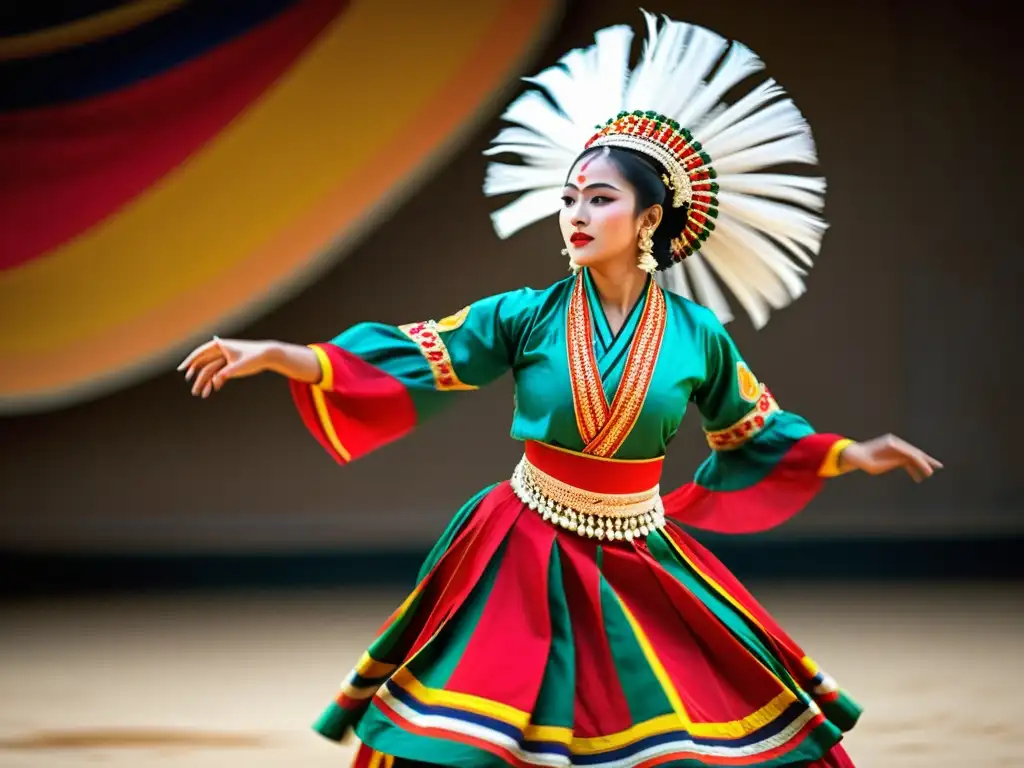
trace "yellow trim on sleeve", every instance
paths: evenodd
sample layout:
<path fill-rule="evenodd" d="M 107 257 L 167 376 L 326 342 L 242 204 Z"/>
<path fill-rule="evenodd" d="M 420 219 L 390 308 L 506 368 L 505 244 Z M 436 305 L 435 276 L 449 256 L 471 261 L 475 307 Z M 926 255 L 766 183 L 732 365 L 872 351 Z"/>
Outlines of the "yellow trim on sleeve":
<path fill-rule="evenodd" d="M 351 462 L 351 455 L 342 444 L 335 430 L 324 395 L 324 391 L 315 385 L 311 385 L 310 390 L 320 423 L 325 435 L 333 448 L 342 458 L 346 462 Z"/>
<path fill-rule="evenodd" d="M 319 383 L 310 385 L 310 391 L 319 421 L 324 433 L 332 447 L 345 462 L 351 462 L 351 455 L 341 442 L 335 429 L 325 397 L 324 392 L 333 391 L 335 381 L 331 360 L 325 351 L 318 345 L 312 344 L 308 347 L 313 350 L 316 355 L 321 371 L 321 379 Z"/>
<path fill-rule="evenodd" d="M 840 439 L 833 444 L 818 470 L 818 475 L 825 478 L 834 477 L 844 474 L 850 470 L 841 470 L 839 466 L 839 459 L 843 450 L 856 442 L 851 439 Z"/>
<path fill-rule="evenodd" d="M 320 390 L 332 391 L 334 386 L 333 366 L 327 354 L 320 346 L 314 344 L 309 346 L 316 354 L 320 366 L 321 374 L 321 381 L 316 385 Z"/>

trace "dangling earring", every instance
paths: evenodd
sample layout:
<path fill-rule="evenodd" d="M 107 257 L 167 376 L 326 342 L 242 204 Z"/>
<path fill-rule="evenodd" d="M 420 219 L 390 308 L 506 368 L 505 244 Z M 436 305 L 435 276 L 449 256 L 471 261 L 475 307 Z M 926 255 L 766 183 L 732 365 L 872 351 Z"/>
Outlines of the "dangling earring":
<path fill-rule="evenodd" d="M 578 273 L 580 269 L 580 265 L 575 262 L 570 255 L 568 249 L 563 248 L 560 253 L 564 256 L 569 256 L 569 260 L 570 270 L 574 275 Z"/>
<path fill-rule="evenodd" d="M 650 230 L 642 230 L 639 245 L 640 256 L 638 260 L 638 267 L 647 273 L 652 274 L 656 272 L 659 264 L 653 255 L 653 238 L 651 237 Z"/>

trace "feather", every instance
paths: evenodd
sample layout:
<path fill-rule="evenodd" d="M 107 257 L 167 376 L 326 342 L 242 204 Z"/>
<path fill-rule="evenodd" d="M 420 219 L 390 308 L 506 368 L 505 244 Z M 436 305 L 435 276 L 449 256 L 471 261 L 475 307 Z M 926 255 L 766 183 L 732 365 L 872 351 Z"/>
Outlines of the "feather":
<path fill-rule="evenodd" d="M 656 280 L 663 289 L 692 300 L 693 298 L 686 276 L 684 268 L 680 264 L 676 264 L 671 267 L 656 273 Z"/>
<path fill-rule="evenodd" d="M 788 163 L 803 163 L 812 164 L 816 162 L 816 155 L 814 143 L 808 134 L 798 134 L 744 150 L 714 161 L 713 165 L 718 173 L 733 174 L 743 173 L 753 170 Z"/>
<path fill-rule="evenodd" d="M 813 267 L 813 259 L 805 250 L 792 240 L 784 236 L 779 235 L 775 235 L 774 239 L 778 241 L 780 245 L 784 247 L 787 253 L 797 258 L 808 267 Z M 799 273 L 803 275 L 808 274 L 805 270 L 794 265 L 795 268 L 799 269 Z"/>
<path fill-rule="evenodd" d="M 718 134 L 748 115 L 761 108 L 785 92 L 774 80 L 769 79 L 759 85 L 749 93 L 733 104 L 728 106 L 716 119 L 702 126 L 699 133 L 694 130 L 694 135 L 703 144 L 712 139 Z"/>
<path fill-rule="evenodd" d="M 779 309 L 801 295 L 806 290 L 802 278 L 806 272 L 791 260 L 785 250 L 763 234 L 750 229 L 738 222 L 729 222 L 730 226 L 721 229 L 713 244 L 735 255 L 733 261 L 741 265 L 744 274 L 749 274 L 751 281 L 760 286 L 764 296 L 774 308 Z"/>
<path fill-rule="evenodd" d="M 502 129 L 492 140 L 491 144 L 518 144 L 548 147 L 553 146 L 549 140 L 532 130 L 518 126 L 510 126 Z"/>
<path fill-rule="evenodd" d="M 790 202 L 820 213 L 824 206 L 825 179 L 818 177 L 805 177 L 782 174 L 748 174 L 719 174 L 717 180 L 721 187 L 731 192 L 747 194 Z"/>
<path fill-rule="evenodd" d="M 768 306 L 749 273 L 741 276 L 735 267 L 735 254 L 724 247 L 723 242 L 708 242 L 701 252 L 707 263 L 730 290 L 747 313 L 755 327 L 759 329 L 766 324 L 769 316 Z"/>
<path fill-rule="evenodd" d="M 801 295 L 804 291 L 803 277 L 807 275 L 807 271 L 792 258 L 800 256 L 800 248 L 794 243 L 788 242 L 786 238 L 775 238 L 747 227 L 737 221 L 727 234 L 728 239 L 735 242 L 737 247 L 756 254 L 779 275 L 794 296 Z"/>
<path fill-rule="evenodd" d="M 692 101 L 685 103 L 679 111 L 671 113 L 680 124 L 689 126 L 695 132 L 711 113 L 720 114 L 727 106 L 719 102 L 725 92 L 750 75 L 762 70 L 765 64 L 748 48 L 740 43 L 734 42 L 727 52 L 714 78 L 704 86 Z"/>
<path fill-rule="evenodd" d="M 520 230 L 550 215 L 559 209 L 561 186 L 536 189 L 523 195 L 507 205 L 491 213 L 492 224 L 499 238 L 505 239 Z"/>
<path fill-rule="evenodd" d="M 674 115 L 695 97 L 704 86 L 703 79 L 720 59 L 728 44 L 721 36 L 707 29 L 665 19 L 664 25 L 658 31 L 651 15 L 646 13 L 649 27 L 657 30 L 648 42 L 646 58 L 634 70 L 630 79 L 625 102 L 627 110 L 637 109 L 652 110 L 668 115 Z"/>
<path fill-rule="evenodd" d="M 737 122 L 703 143 L 704 149 L 712 156 L 712 163 L 716 165 L 730 155 L 748 148 L 809 130 L 807 123 L 791 101 L 787 100 L 777 102 Z"/>
<path fill-rule="evenodd" d="M 564 115 L 553 109 L 547 98 L 537 91 L 527 91 L 514 101 L 506 110 L 502 117 L 507 121 L 529 127 L 533 131 L 555 146 L 570 147 L 577 145 L 580 128 L 574 124 Z"/>
<path fill-rule="evenodd" d="M 492 156 L 504 154 L 517 154 L 531 166 L 549 168 L 562 170 L 567 173 L 574 157 L 558 147 L 526 144 L 499 144 L 484 150 L 483 155 Z"/>
<path fill-rule="evenodd" d="M 655 104 L 660 94 L 659 88 L 663 88 L 667 84 L 664 78 L 665 70 L 665 61 L 682 47 L 683 42 L 680 36 L 683 26 L 671 26 L 664 30 L 659 29 L 657 17 L 647 11 L 643 11 L 647 29 L 647 35 L 641 59 L 630 75 L 625 94 L 625 110 L 639 109 L 638 104 L 650 105 L 643 109 L 656 109 Z"/>
<path fill-rule="evenodd" d="M 619 112 L 622 107 L 622 95 L 629 64 L 629 51 L 634 34 L 630 26 L 620 25 L 599 31 L 596 36 L 596 45 L 585 51 L 575 50 L 563 57 L 557 66 L 548 68 L 535 77 L 524 78 L 525 81 L 542 87 L 555 110 L 566 117 L 576 127 L 576 134 L 570 145 L 579 149 L 594 132 L 594 125 Z"/>
<path fill-rule="evenodd" d="M 723 190 L 718 194 L 720 214 L 731 216 L 757 230 L 790 238 L 814 253 L 818 251 L 825 229 L 825 224 L 820 217 L 792 206 L 741 194 L 727 192 Z"/>
<path fill-rule="evenodd" d="M 733 317 L 729 304 L 699 252 L 686 258 L 683 262 L 693 287 L 695 299 L 708 308 L 716 315 L 721 323 L 725 324 L 731 321 Z"/>
<path fill-rule="evenodd" d="M 484 194 L 490 196 L 547 187 L 553 187 L 561 189 L 565 180 L 565 174 L 561 169 L 519 165 L 511 165 L 496 163 L 491 163 L 487 170 L 484 186 Z"/>

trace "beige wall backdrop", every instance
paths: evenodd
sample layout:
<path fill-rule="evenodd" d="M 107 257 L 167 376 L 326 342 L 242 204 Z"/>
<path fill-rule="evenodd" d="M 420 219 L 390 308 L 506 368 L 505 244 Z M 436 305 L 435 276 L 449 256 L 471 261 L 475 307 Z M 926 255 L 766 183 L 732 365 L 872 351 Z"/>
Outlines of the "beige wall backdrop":
<path fill-rule="evenodd" d="M 891 430 L 925 447 L 947 463 L 943 474 L 922 488 L 899 476 L 835 480 L 804 514 L 778 532 L 783 536 L 963 536 L 1024 530 L 1016 397 L 1019 309 L 1018 189 L 1021 177 L 1019 67 L 1010 36 L 1014 25 L 983 3 L 937 5 L 734 1 L 717 3 L 650 2 L 647 8 L 706 25 L 755 49 L 795 99 L 813 125 L 830 187 L 826 213 L 832 225 L 806 295 L 757 333 L 742 318 L 729 327 L 754 368 L 786 407 L 802 413 L 821 429 L 863 438 Z M 208 402 L 192 398 L 171 365 L 165 374 L 109 397 L 57 412 L 7 419 L 0 424 L 0 546 L 92 551 L 207 551 L 414 548 L 427 546 L 468 494 L 509 474 L 521 450 L 508 436 L 512 398 L 510 379 L 473 394 L 411 436 L 347 468 L 337 467 L 303 431 L 283 381 L 270 376 L 234 383 Z M 542 286 L 566 274 L 557 225 L 550 219 L 505 242 L 494 237 L 480 188 L 486 162 L 480 153 L 501 124 L 495 114 L 435 178 L 308 289 L 247 328 L 224 328 L 222 333 L 303 342 L 326 339 L 360 319 L 401 322 L 442 316 L 481 296 L 523 285 Z M 621 0 L 570 4 L 563 28 L 530 69 L 536 71 L 610 22 L 643 23 L 635 4 Z M 672 446 L 665 485 L 684 483 L 706 451 L 694 418 Z"/>

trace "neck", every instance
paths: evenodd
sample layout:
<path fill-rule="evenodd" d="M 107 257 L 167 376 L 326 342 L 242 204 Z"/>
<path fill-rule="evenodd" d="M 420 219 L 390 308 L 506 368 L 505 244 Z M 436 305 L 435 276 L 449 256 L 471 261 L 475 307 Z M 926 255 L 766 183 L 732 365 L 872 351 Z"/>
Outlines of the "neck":
<path fill-rule="evenodd" d="M 629 312 L 638 300 L 646 285 L 648 274 L 633 264 L 618 264 L 603 265 L 596 267 L 588 267 L 595 288 L 605 309 L 618 310 L 624 314 Z"/>

